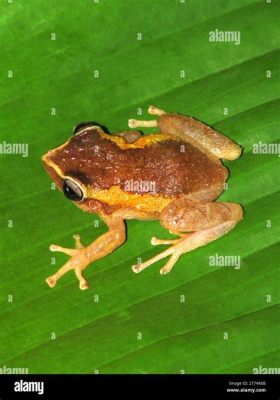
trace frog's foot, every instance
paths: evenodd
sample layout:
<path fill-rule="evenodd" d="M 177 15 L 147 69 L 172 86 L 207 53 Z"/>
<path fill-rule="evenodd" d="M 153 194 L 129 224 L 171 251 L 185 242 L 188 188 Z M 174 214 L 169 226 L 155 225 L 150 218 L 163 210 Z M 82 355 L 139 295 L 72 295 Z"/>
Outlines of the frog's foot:
<path fill-rule="evenodd" d="M 56 273 L 46 279 L 47 284 L 51 287 L 55 286 L 58 279 L 70 270 L 74 270 L 76 276 L 79 281 L 79 286 L 82 291 L 89 287 L 88 283 L 82 275 L 82 271 L 91 263 L 109 254 L 122 244 L 126 238 L 126 233 L 125 224 L 123 218 L 117 215 L 113 214 L 107 217 L 103 216 L 103 219 L 109 229 L 109 230 L 99 237 L 92 243 L 86 247 L 81 244 L 79 235 L 73 235 L 76 242 L 75 250 L 55 245 L 50 246 L 51 251 L 57 251 L 65 253 L 71 257 Z"/>
<path fill-rule="evenodd" d="M 152 244 L 156 245 L 161 244 L 173 244 L 168 249 L 157 255 L 146 262 L 132 266 L 132 270 L 137 273 L 143 270 L 149 266 L 162 259 L 170 256 L 168 261 L 160 271 L 161 274 L 165 274 L 169 272 L 182 254 L 189 252 L 210 242 L 215 240 L 229 232 L 242 218 L 243 213 L 240 205 L 229 203 L 220 204 L 214 203 L 213 207 L 220 211 L 221 211 L 222 207 L 227 207 L 223 204 L 227 204 L 228 216 L 228 221 L 226 215 L 224 217 L 224 221 L 219 223 L 215 226 L 200 230 L 195 232 L 182 235 L 181 238 L 173 240 L 161 240 L 156 238 L 152 238 Z"/>
<path fill-rule="evenodd" d="M 160 272 L 162 275 L 169 273 L 181 255 L 203 245 L 207 244 L 211 240 L 207 240 L 207 235 L 205 236 L 206 232 L 211 238 L 210 229 L 209 231 L 203 231 L 192 233 L 178 239 L 168 240 L 161 240 L 156 238 L 152 238 L 152 245 L 165 244 L 173 244 L 168 249 L 162 252 L 145 262 L 132 266 L 132 270 L 136 273 L 138 273 L 145 269 L 149 266 L 166 257 L 170 256 L 168 262 L 161 268 Z"/>
<path fill-rule="evenodd" d="M 147 121 L 145 120 L 129 119 L 128 124 L 128 126 L 131 128 L 142 127 L 157 127 L 158 125 L 158 121 L 156 120 L 151 120 Z M 148 113 L 152 115 L 163 116 L 161 115 L 167 114 L 165 111 L 158 108 L 152 105 L 150 105 L 148 109 Z"/>
<path fill-rule="evenodd" d="M 143 263 L 137 264 L 132 266 L 132 270 L 136 273 L 138 273 L 145 269 L 149 266 L 162 259 L 168 257 L 166 256 L 171 256 L 168 261 L 160 271 L 161 274 L 165 274 L 169 272 L 172 268 L 180 256 L 183 252 L 178 248 L 178 244 L 173 244 L 170 248 L 160 253 L 154 257 Z M 170 241 L 162 241 L 165 243 L 155 243 L 158 244 L 168 244 L 172 242 Z M 181 240 L 180 238 L 176 243 Z"/>
<path fill-rule="evenodd" d="M 84 246 L 81 244 L 79 235 L 74 235 L 73 237 L 75 240 L 75 249 L 66 248 L 53 244 L 49 247 L 51 251 L 56 251 L 64 253 L 70 256 L 72 258 L 67 262 L 54 274 L 50 276 L 46 279 L 47 284 L 52 288 L 56 285 L 57 280 L 67 272 L 73 269 L 75 272 L 76 276 L 79 281 L 79 286 L 81 290 L 85 290 L 89 287 L 88 283 L 85 279 L 82 274 L 82 270 L 89 262 L 85 263 L 86 259 L 86 255 L 84 251 Z M 83 267 L 82 269 L 81 264 Z"/>

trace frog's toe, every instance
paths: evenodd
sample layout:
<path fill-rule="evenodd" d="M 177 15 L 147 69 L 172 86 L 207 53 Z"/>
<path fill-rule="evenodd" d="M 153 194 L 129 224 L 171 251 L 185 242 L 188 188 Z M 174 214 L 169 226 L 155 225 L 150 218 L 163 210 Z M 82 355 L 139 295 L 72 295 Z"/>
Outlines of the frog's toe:
<path fill-rule="evenodd" d="M 157 127 L 158 125 L 158 121 L 156 120 L 145 120 L 129 119 L 128 124 L 128 126 L 131 128 L 144 127 Z M 165 114 L 166 114 L 166 112 L 152 105 L 150 105 L 148 109 L 148 113 L 152 115 L 161 116 Z"/>
<path fill-rule="evenodd" d="M 162 240 L 155 237 L 152 237 L 151 240 L 151 244 L 154 245 L 163 245 L 174 244 L 181 240 L 179 239 L 174 239 Z"/>
<path fill-rule="evenodd" d="M 169 259 L 167 263 L 160 269 L 160 274 L 163 275 L 164 275 L 171 271 L 171 270 L 177 261 L 181 254 L 180 252 L 176 251 Z"/>
<path fill-rule="evenodd" d="M 139 273 L 141 270 L 141 264 L 137 264 L 132 266 L 132 271 L 136 273 Z"/>
<path fill-rule="evenodd" d="M 81 290 L 85 290 L 89 289 L 89 285 L 88 282 L 83 282 L 85 283 L 81 283 L 80 282 L 79 287 Z"/>
<path fill-rule="evenodd" d="M 80 240 L 80 235 L 76 234 L 74 235 L 73 236 L 73 237 L 75 241 L 75 245 L 76 249 L 79 249 L 84 248 L 84 247 Z"/>
<path fill-rule="evenodd" d="M 145 262 L 135 265 L 132 266 L 132 270 L 136 273 L 138 273 L 145 269 L 149 266 L 162 259 L 174 253 L 174 248 L 172 245 L 171 247 L 155 256 Z"/>
<path fill-rule="evenodd" d="M 48 276 L 50 277 L 46 278 L 45 282 L 46 280 L 46 282 L 49 286 L 49 287 L 53 288 L 56 284 L 56 279 L 52 276 Z"/>
<path fill-rule="evenodd" d="M 72 257 L 73 256 L 77 254 L 78 250 L 79 249 L 75 249 L 65 248 L 58 245 L 52 244 L 50 247 L 50 251 L 55 252 L 61 252 L 66 254 Z"/>
<path fill-rule="evenodd" d="M 77 278 L 79 281 L 79 287 L 81 290 L 85 290 L 89 288 L 89 285 L 85 278 L 83 277 L 81 268 L 77 267 L 75 269 L 75 273 Z"/>
<path fill-rule="evenodd" d="M 165 114 L 167 113 L 163 110 L 156 107 L 157 106 L 150 105 L 148 109 L 148 113 L 152 115 L 156 115 L 160 116 L 164 114 Z"/>
<path fill-rule="evenodd" d="M 157 127 L 157 120 L 148 120 L 150 121 L 143 120 L 129 119 L 128 124 L 128 125 L 130 128 L 145 127 Z"/>

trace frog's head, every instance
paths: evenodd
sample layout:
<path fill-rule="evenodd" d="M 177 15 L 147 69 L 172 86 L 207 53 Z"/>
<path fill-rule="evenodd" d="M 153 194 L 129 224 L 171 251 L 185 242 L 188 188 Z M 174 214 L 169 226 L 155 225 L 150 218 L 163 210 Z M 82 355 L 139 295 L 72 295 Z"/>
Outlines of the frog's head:
<path fill-rule="evenodd" d="M 100 139 L 99 133 L 104 132 L 101 127 L 92 123 L 82 123 L 74 128 L 74 135 L 66 142 L 62 145 L 51 150 L 42 156 L 42 161 L 45 168 L 59 190 L 62 191 L 67 198 L 75 202 L 80 207 L 87 198 L 87 190 L 91 182 L 91 163 L 95 153 L 95 146 L 97 146 Z"/>

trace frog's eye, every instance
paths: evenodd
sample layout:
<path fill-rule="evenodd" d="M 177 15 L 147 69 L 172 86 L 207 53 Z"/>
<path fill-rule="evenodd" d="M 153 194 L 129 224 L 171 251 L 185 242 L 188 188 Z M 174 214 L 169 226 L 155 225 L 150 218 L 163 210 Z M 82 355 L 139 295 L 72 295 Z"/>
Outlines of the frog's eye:
<path fill-rule="evenodd" d="M 99 126 L 98 124 L 92 121 L 90 122 L 82 122 L 76 125 L 73 129 L 73 133 L 74 135 L 80 132 L 85 129 L 90 127 Z"/>
<path fill-rule="evenodd" d="M 97 126 L 96 125 L 96 123 L 92 121 L 90 122 L 82 122 L 78 124 L 74 127 L 73 132 L 74 135 L 83 130 L 89 127 Z"/>
<path fill-rule="evenodd" d="M 81 201 L 83 198 L 83 193 L 81 189 L 78 185 L 78 184 L 73 181 L 69 179 L 65 179 L 63 185 L 63 191 L 65 196 L 69 199 L 75 201 Z"/>
<path fill-rule="evenodd" d="M 100 129 L 104 132 L 109 133 L 108 129 L 104 126 L 98 123 L 93 121 L 88 121 L 90 122 L 82 122 L 76 125 L 73 129 L 73 134 L 75 135 L 88 128 L 95 128 Z"/>

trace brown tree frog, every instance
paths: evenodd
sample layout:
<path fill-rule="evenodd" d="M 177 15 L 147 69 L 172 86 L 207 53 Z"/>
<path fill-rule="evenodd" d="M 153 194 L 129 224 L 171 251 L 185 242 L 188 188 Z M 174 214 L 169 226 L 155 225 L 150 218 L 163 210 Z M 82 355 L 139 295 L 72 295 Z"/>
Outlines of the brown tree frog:
<path fill-rule="evenodd" d="M 224 189 L 224 185 L 228 176 L 228 171 L 223 165 L 220 159 L 235 160 L 241 155 L 241 147 L 225 136 L 192 117 L 168 113 L 150 105 L 148 112 L 159 117 L 149 121 L 129 120 L 129 128 L 146 127 L 158 127 L 159 133 L 146 135 L 134 130 L 116 134 L 108 134 L 99 126 L 93 123 L 80 124 L 75 130 L 74 135 L 67 142 L 45 154 L 42 158 L 46 170 L 57 186 L 73 203 L 86 212 L 98 214 L 108 227 L 108 231 L 87 246 L 82 246 L 79 235 L 73 235 L 77 245 L 72 249 L 52 244 L 49 250 L 63 252 L 71 257 L 56 273 L 45 279 L 49 286 L 54 287 L 58 279 L 68 271 L 73 270 L 78 278 L 80 289 L 88 289 L 88 283 L 83 275 L 83 270 L 91 263 L 109 254 L 119 247 L 126 239 L 125 219 L 159 220 L 162 226 L 179 236 L 177 239 L 161 240 L 154 237 L 150 240 L 153 245 L 170 245 L 170 247 L 147 261 L 133 266 L 132 270 L 137 273 L 163 258 L 170 257 L 160 271 L 162 275 L 168 273 L 181 255 L 213 241 L 229 232 L 243 217 L 242 207 L 238 204 L 226 202 L 214 202 Z"/>

